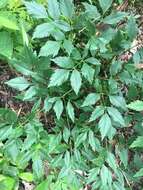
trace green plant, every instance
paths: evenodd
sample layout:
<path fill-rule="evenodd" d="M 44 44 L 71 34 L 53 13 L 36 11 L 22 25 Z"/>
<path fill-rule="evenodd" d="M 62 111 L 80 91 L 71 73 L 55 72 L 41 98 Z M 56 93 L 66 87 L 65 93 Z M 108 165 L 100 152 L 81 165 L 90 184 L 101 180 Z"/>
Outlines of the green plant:
<path fill-rule="evenodd" d="M 30 19 L 21 0 L 2 0 L 0 3 L 0 55 L 1 59 L 9 59 L 15 56 L 16 56 L 17 52 L 21 52 L 23 47 L 23 38 L 25 38 L 26 32 L 27 32 L 31 29 L 32 23 L 33 25 L 32 19 Z"/>
<path fill-rule="evenodd" d="M 10 86 L 22 92 L 18 98 L 24 101 L 33 102 L 41 102 L 37 111 L 49 119 L 55 113 L 55 127 L 46 132 L 39 121 L 35 120 L 30 124 L 26 125 L 25 133 L 28 133 L 24 143 L 24 156 L 29 154 L 33 161 L 33 169 L 37 179 L 42 182 L 37 189 L 57 189 L 74 190 L 86 187 L 93 189 L 108 190 L 110 189 L 117 190 L 133 189 L 140 179 L 134 177 L 134 169 L 138 169 L 143 164 L 138 153 L 130 152 L 129 147 L 137 133 L 141 133 L 141 114 L 134 114 L 128 110 L 126 103 L 142 97 L 143 72 L 135 67 L 136 62 L 142 60 L 143 56 L 142 50 L 137 51 L 131 60 L 125 62 L 120 60 L 120 56 L 131 48 L 133 41 L 137 34 L 137 27 L 135 17 L 124 12 L 112 11 L 112 0 L 86 1 L 75 6 L 71 0 L 48 0 L 47 8 L 35 2 L 24 2 L 29 14 L 38 19 L 39 25 L 35 28 L 33 36 L 37 45 L 35 49 L 33 50 L 25 45 L 24 52 L 16 59 L 12 59 L 9 64 L 24 76 L 14 78 L 6 83 Z M 44 173 L 42 161 L 48 162 L 48 173 L 47 178 L 43 181 Z M 21 162 L 25 159 L 23 157 L 19 165 L 23 165 Z M 37 153 L 28 152 L 32 150 Z"/>

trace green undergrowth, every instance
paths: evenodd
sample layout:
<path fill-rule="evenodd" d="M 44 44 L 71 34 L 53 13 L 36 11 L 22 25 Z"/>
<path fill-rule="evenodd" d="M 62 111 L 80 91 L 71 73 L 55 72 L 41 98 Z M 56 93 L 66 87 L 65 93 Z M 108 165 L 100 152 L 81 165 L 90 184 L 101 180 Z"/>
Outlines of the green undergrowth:
<path fill-rule="evenodd" d="M 124 61 L 119 58 L 132 48 L 132 44 L 138 33 L 138 29 L 135 16 L 126 12 L 117 11 L 112 0 L 85 1 L 73 3 L 73 0 L 48 0 L 48 2 L 24 1 L 22 6 L 28 19 L 33 23 L 30 33 L 22 33 L 24 45 L 20 52 L 9 58 L 9 65 L 14 71 L 18 73 L 18 77 L 12 78 L 5 84 L 17 90 L 17 95 L 15 98 L 22 102 L 26 102 L 33 106 L 25 115 L 17 114 L 9 109 L 0 108 L 0 154 L 0 184 L 4 190 L 20 189 L 23 181 L 34 184 L 36 190 L 78 190 L 86 188 L 94 190 L 128 190 L 141 189 L 143 185 L 142 179 L 143 173 L 142 163 L 143 129 L 142 119 L 143 105 L 143 71 L 138 66 L 143 60 L 143 50 L 139 49 L 130 60 Z M 47 123 L 52 118 L 54 127 L 50 127 Z"/>

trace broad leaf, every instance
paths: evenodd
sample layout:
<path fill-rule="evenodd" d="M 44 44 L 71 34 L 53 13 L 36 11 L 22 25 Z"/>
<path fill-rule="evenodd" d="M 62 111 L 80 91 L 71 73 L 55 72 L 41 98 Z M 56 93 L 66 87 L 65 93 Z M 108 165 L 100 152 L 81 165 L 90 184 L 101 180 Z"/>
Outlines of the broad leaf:
<path fill-rule="evenodd" d="M 79 147 L 80 144 L 84 142 L 87 138 L 87 133 L 83 133 L 79 134 L 79 135 L 76 139 L 75 144 L 76 148 Z"/>
<path fill-rule="evenodd" d="M 71 54 L 74 48 L 74 47 L 71 40 L 64 40 L 63 46 L 65 50 L 68 54 L 69 56 Z"/>
<path fill-rule="evenodd" d="M 124 165 L 125 168 L 127 168 L 128 164 L 128 150 L 126 149 L 122 149 L 121 151 L 120 149 L 119 156 L 121 161 Z"/>
<path fill-rule="evenodd" d="M 119 123 L 121 126 L 125 126 L 125 122 L 121 114 L 117 109 L 112 107 L 108 107 L 108 112 L 109 114 L 115 122 Z"/>
<path fill-rule="evenodd" d="M 51 56 L 49 55 L 56 56 L 57 55 L 60 49 L 60 42 L 52 41 L 48 41 L 41 49 L 39 55 L 42 56 Z"/>
<path fill-rule="evenodd" d="M 118 164 L 117 166 L 117 164 L 116 159 L 114 155 L 112 153 L 108 152 L 107 159 L 108 160 L 106 160 L 110 167 L 116 172 Z"/>
<path fill-rule="evenodd" d="M 24 173 L 20 173 L 19 176 L 22 180 L 29 182 L 32 182 L 34 179 L 34 177 L 32 173 L 28 172 L 22 172 Z"/>
<path fill-rule="evenodd" d="M 43 5 L 37 3 L 33 1 L 34 2 L 30 2 L 24 1 L 24 3 L 27 9 L 29 14 L 36 18 L 47 18 L 48 16 L 46 10 Z"/>
<path fill-rule="evenodd" d="M 63 68 L 65 68 L 70 69 L 68 68 L 73 68 L 74 64 L 71 58 L 69 57 L 57 57 L 54 59 L 51 60 L 59 66 Z"/>
<path fill-rule="evenodd" d="M 111 25 L 119 23 L 120 21 L 124 19 L 127 15 L 127 13 L 121 12 L 117 12 L 113 13 L 110 15 L 104 18 L 103 22 L 107 24 L 111 24 Z"/>
<path fill-rule="evenodd" d="M 129 108 L 129 109 L 137 111 L 143 111 L 143 101 L 137 100 L 133 102 L 126 106 Z"/>
<path fill-rule="evenodd" d="M 86 3 L 83 3 L 84 7 L 85 7 L 86 11 L 85 11 L 89 18 L 97 20 L 100 18 L 100 14 L 97 9 L 96 6 Z"/>
<path fill-rule="evenodd" d="M 137 35 L 138 31 L 138 30 L 135 18 L 132 16 L 131 16 L 128 21 L 127 29 L 128 35 L 130 39 L 130 40 L 134 40 Z"/>
<path fill-rule="evenodd" d="M 59 4 L 57 0 L 48 0 L 48 12 L 50 16 L 54 19 L 58 19 L 60 16 Z"/>
<path fill-rule="evenodd" d="M 56 41 L 61 41 L 65 39 L 65 35 L 64 34 L 60 29 L 56 28 L 51 32 L 52 37 L 55 38 Z"/>
<path fill-rule="evenodd" d="M 113 1 L 113 0 L 99 0 L 100 5 L 103 11 L 104 14 L 111 6 Z"/>
<path fill-rule="evenodd" d="M 13 42 L 11 37 L 9 33 L 7 32 L 0 32 L 0 54 L 6 57 L 11 58 L 13 51 Z"/>
<path fill-rule="evenodd" d="M 23 100 L 29 100 L 35 96 L 37 92 L 35 86 L 32 86 L 25 92 Z"/>
<path fill-rule="evenodd" d="M 5 108 L 0 108 L 0 123 L 12 124 L 17 121 L 17 116 L 15 112 L 9 109 Z"/>
<path fill-rule="evenodd" d="M 69 75 L 69 71 L 68 70 L 60 69 L 56 69 L 54 73 L 52 75 L 50 79 L 50 82 L 48 87 L 59 86 L 64 83 L 64 82 L 68 80 Z"/>
<path fill-rule="evenodd" d="M 100 168 L 94 168 L 90 170 L 89 173 L 87 181 L 88 184 L 92 184 L 91 183 L 96 181 L 97 179 L 97 175 L 98 175 L 100 170 L 98 169 Z"/>
<path fill-rule="evenodd" d="M 99 122 L 98 126 L 100 130 L 102 138 L 102 140 L 106 137 L 104 136 L 108 136 L 108 133 L 112 127 L 111 120 L 109 116 L 107 115 L 109 114 L 104 114 L 101 118 Z"/>
<path fill-rule="evenodd" d="M 142 168 L 133 176 L 138 178 L 140 177 L 143 177 L 143 168 Z"/>
<path fill-rule="evenodd" d="M 64 127 L 63 134 L 63 138 L 66 143 L 68 143 L 70 136 L 70 130 L 66 127 Z M 73 118 L 73 115 L 72 116 Z"/>
<path fill-rule="evenodd" d="M 44 107 L 43 108 L 45 112 L 49 112 L 52 107 L 53 103 L 56 101 L 56 97 L 52 98 L 46 98 L 44 101 Z"/>
<path fill-rule="evenodd" d="M 49 188 L 49 184 L 50 185 L 48 180 L 44 180 L 46 181 L 43 181 L 38 185 L 37 186 L 35 189 L 36 190 L 47 190 Z"/>
<path fill-rule="evenodd" d="M 143 136 L 141 136 L 137 137 L 137 138 L 130 146 L 130 148 L 134 148 L 138 147 L 139 148 L 143 148 Z"/>
<path fill-rule="evenodd" d="M 19 30 L 19 28 L 15 20 L 10 17 L 9 13 L 8 11 L 6 16 L 6 13 L 4 13 L 2 14 L 1 12 L 0 17 L 0 26 L 5 27 L 9 29 L 15 30 Z"/>
<path fill-rule="evenodd" d="M 50 23 L 45 23 L 38 25 L 35 29 L 33 36 L 33 38 L 44 38 L 49 36 L 54 29 L 54 26 Z"/>
<path fill-rule="evenodd" d="M 71 120 L 74 122 L 75 116 L 74 112 L 74 108 L 70 102 L 70 100 L 67 105 L 67 112 Z"/>
<path fill-rule="evenodd" d="M 32 68 L 29 68 L 23 64 L 18 61 L 14 59 L 12 59 L 12 61 L 11 59 L 9 63 L 12 64 L 10 65 L 16 69 L 16 71 L 17 71 L 26 76 L 30 76 L 34 75 L 34 71 L 33 73 L 30 69 Z"/>
<path fill-rule="evenodd" d="M 70 153 L 67 151 L 66 151 L 64 159 L 65 164 L 66 168 L 70 168 L 71 166 L 71 162 Z"/>
<path fill-rule="evenodd" d="M 95 121 L 95 120 L 104 114 L 104 109 L 105 111 L 104 107 L 100 106 L 97 106 L 93 112 L 92 112 L 89 122 Z"/>
<path fill-rule="evenodd" d="M 93 57 L 89 57 L 91 58 L 87 58 L 85 61 L 88 63 L 95 65 L 101 65 L 100 61 L 97 59 Z"/>
<path fill-rule="evenodd" d="M 65 32 L 67 32 L 71 30 L 71 28 L 70 24 L 65 21 L 61 20 L 56 20 L 58 21 L 53 22 L 53 25 L 57 28 Z"/>
<path fill-rule="evenodd" d="M 72 17 L 74 13 L 74 7 L 73 0 L 60 0 L 60 6 L 61 12 L 65 17 L 72 18 Z"/>
<path fill-rule="evenodd" d="M 85 63 L 84 65 L 83 63 L 83 66 L 81 70 L 82 74 L 85 78 L 86 79 L 90 82 L 88 83 L 92 83 L 94 78 L 94 75 L 95 71 L 92 67 Z"/>
<path fill-rule="evenodd" d="M 121 96 L 109 96 L 109 97 L 111 104 L 117 107 L 119 107 L 123 109 L 124 110 L 126 110 L 126 104 L 125 99 Z"/>
<path fill-rule="evenodd" d="M 5 83 L 7 84 L 7 85 L 18 90 L 22 91 L 29 87 L 30 83 L 24 78 L 22 77 L 18 77 L 13 79 L 12 79 Z"/>
<path fill-rule="evenodd" d="M 82 107 L 94 105 L 99 99 L 100 101 L 100 95 L 95 93 L 90 93 L 85 99 L 82 105 Z"/>
<path fill-rule="evenodd" d="M 103 165 L 100 172 L 100 175 L 103 186 L 106 186 L 109 180 L 111 173 L 108 168 L 104 165 Z"/>
<path fill-rule="evenodd" d="M 16 180 L 12 177 L 5 176 L 1 175 L 0 178 L 0 186 L 1 190 L 13 190 L 14 189 L 16 184 Z"/>
<path fill-rule="evenodd" d="M 64 109 L 62 100 L 57 100 L 53 108 L 56 114 L 58 120 L 59 120 L 63 111 L 63 107 Z"/>
<path fill-rule="evenodd" d="M 81 87 L 82 81 L 81 76 L 79 72 L 80 71 L 74 70 L 73 71 L 71 75 L 70 82 L 71 80 L 71 85 L 76 94 L 78 94 L 79 91 Z"/>
<path fill-rule="evenodd" d="M 89 143 L 93 151 L 97 150 L 96 149 L 96 145 L 95 138 L 93 131 L 90 130 L 89 133 Z"/>
<path fill-rule="evenodd" d="M 42 179 L 42 178 L 44 175 L 43 161 L 42 161 L 40 156 L 36 155 L 35 157 L 34 155 L 34 158 L 32 166 L 34 173 L 37 179 Z M 36 154 L 38 154 L 37 152 Z"/>

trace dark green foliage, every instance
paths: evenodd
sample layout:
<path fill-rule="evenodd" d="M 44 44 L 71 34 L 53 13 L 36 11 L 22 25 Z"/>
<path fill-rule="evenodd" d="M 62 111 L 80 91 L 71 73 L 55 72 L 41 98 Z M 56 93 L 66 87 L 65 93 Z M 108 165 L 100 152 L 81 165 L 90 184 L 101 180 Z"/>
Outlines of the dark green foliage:
<path fill-rule="evenodd" d="M 138 136 L 143 136 L 140 132 L 142 128 L 142 116 L 141 112 L 135 113 L 142 110 L 142 102 L 138 101 L 128 104 L 136 99 L 142 99 L 143 85 L 143 73 L 135 67 L 134 58 L 126 62 L 120 60 L 120 55 L 130 49 L 133 41 L 137 34 L 136 21 L 134 17 L 124 12 L 112 11 L 112 1 L 100 0 L 94 4 L 94 1 L 85 1 L 78 6 L 74 5 L 72 0 L 49 0 L 45 6 L 34 1 L 30 2 L 26 1 L 24 3 L 28 12 L 40 24 L 33 30 L 33 38 L 38 48 L 32 49 L 25 44 L 23 52 L 16 58 L 10 60 L 9 65 L 23 75 L 5 82 L 10 86 L 20 91 L 20 96 L 21 101 L 33 102 L 34 106 L 31 111 L 23 118 L 17 118 L 13 112 L 8 111 L 16 120 L 12 123 L 3 122 L 0 131 L 0 136 L 2 143 L 2 156 L 3 160 L 1 170 L 5 176 L 5 172 L 9 176 L 8 169 L 5 171 L 5 166 L 14 168 L 11 176 L 15 176 L 15 183 L 18 183 L 19 178 L 24 178 L 32 179 L 35 183 L 40 183 L 35 190 L 45 189 L 58 190 L 78 190 L 88 186 L 93 190 L 107 190 L 111 189 L 116 190 L 126 190 L 133 189 L 133 185 L 139 182 L 142 170 L 141 150 L 137 151 L 135 147 L 142 147 L 142 137 L 135 138 Z M 48 119 L 54 115 L 54 123 L 55 127 L 47 131 L 48 126 L 38 120 L 39 115 L 44 115 Z M 20 174 L 24 172 L 31 162 L 33 174 Z M 140 62 L 143 60 L 142 50 L 138 52 Z M 45 163 L 48 163 L 48 175 L 45 174 Z M 130 108 L 136 111 L 129 111 L 129 108 Z M 136 175 L 134 173 L 141 169 Z M 130 23 L 134 23 L 133 27 Z"/>

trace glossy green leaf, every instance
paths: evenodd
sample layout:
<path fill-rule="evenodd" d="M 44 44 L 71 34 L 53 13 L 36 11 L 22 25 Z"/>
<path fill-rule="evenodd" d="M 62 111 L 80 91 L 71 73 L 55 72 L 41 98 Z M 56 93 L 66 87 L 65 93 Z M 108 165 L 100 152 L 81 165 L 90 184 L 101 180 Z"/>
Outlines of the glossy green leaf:
<path fill-rule="evenodd" d="M 100 5 L 103 11 L 104 14 L 111 6 L 113 1 L 113 0 L 99 0 Z"/>
<path fill-rule="evenodd" d="M 54 22 L 53 21 L 53 25 L 59 29 L 65 32 L 67 32 L 71 30 L 71 27 L 69 23 L 63 20 L 58 20 Z"/>
<path fill-rule="evenodd" d="M 111 24 L 111 25 L 119 23 L 120 21 L 124 19 L 127 15 L 127 13 L 123 12 L 115 12 L 110 15 L 104 18 L 103 22 L 107 24 Z"/>
<path fill-rule="evenodd" d="M 80 71 L 74 70 L 73 71 L 71 75 L 71 78 L 70 78 L 72 89 L 76 92 L 74 93 L 78 94 L 81 87 L 82 81 L 81 76 L 79 72 Z"/>
<path fill-rule="evenodd" d="M 112 127 L 111 120 L 109 116 L 107 115 L 109 114 L 104 114 L 101 118 L 98 125 L 99 128 L 101 133 L 102 139 L 102 141 L 105 137 L 106 135 L 107 137 L 108 133 Z"/>
<path fill-rule="evenodd" d="M 50 98 L 46 98 L 44 101 L 44 107 L 43 108 L 45 112 L 49 112 L 52 107 L 52 106 L 54 102 L 50 102 L 49 99 Z"/>
<path fill-rule="evenodd" d="M 89 143 L 93 151 L 97 150 L 96 149 L 96 145 L 95 138 L 93 131 L 89 131 Z"/>
<path fill-rule="evenodd" d="M 56 69 L 54 73 L 52 75 L 50 79 L 50 82 L 48 87 L 59 86 L 64 83 L 64 82 L 68 80 L 69 75 L 69 71 L 68 70 L 60 69 Z"/>
<path fill-rule="evenodd" d="M 94 78 L 94 75 L 95 71 L 92 67 L 85 63 L 84 65 L 83 63 L 83 66 L 81 70 L 82 74 L 85 78 L 86 79 L 90 82 L 88 83 L 92 83 Z"/>
<path fill-rule="evenodd" d="M 49 41 L 43 46 L 42 47 L 39 54 L 41 56 L 51 56 L 49 55 L 56 56 L 57 55 L 60 49 L 60 43 L 55 41 Z"/>
<path fill-rule="evenodd" d="M 121 161 L 124 165 L 125 168 L 127 168 L 128 162 L 128 150 L 127 149 L 123 149 L 119 152 L 119 156 L 121 160 Z"/>
<path fill-rule="evenodd" d="M 71 40 L 64 40 L 63 46 L 65 50 L 68 54 L 69 55 L 70 55 L 74 48 L 74 47 Z"/>
<path fill-rule="evenodd" d="M 34 2 L 30 2 L 24 1 L 24 3 L 26 7 L 29 14 L 36 18 L 47 18 L 48 17 L 45 7 L 42 5 L 33 1 Z"/>
<path fill-rule="evenodd" d="M 119 107 L 123 109 L 124 110 L 126 110 L 126 104 L 125 99 L 121 96 L 109 96 L 109 97 L 111 104 L 117 107 Z"/>
<path fill-rule="evenodd" d="M 89 175 L 87 181 L 88 185 L 89 184 L 96 181 L 97 179 L 97 175 L 98 175 L 100 170 L 98 169 L 100 168 L 92 168 L 94 169 L 90 170 Z"/>
<path fill-rule="evenodd" d="M 103 186 L 106 186 L 108 183 L 109 178 L 111 174 L 110 173 L 109 169 L 104 165 L 103 165 L 100 172 L 100 175 Z"/>
<path fill-rule="evenodd" d="M 75 144 L 76 148 L 80 146 L 80 144 L 84 142 L 85 140 L 86 142 L 87 137 L 87 133 L 81 133 L 76 139 Z"/>
<path fill-rule="evenodd" d="M 23 100 L 29 100 L 33 98 L 36 94 L 37 92 L 35 86 L 32 86 L 25 92 Z"/>
<path fill-rule="evenodd" d="M 89 122 L 95 121 L 95 120 L 104 114 L 104 109 L 105 111 L 104 107 L 100 106 L 97 106 L 93 112 L 92 112 Z"/>
<path fill-rule="evenodd" d="M 58 65 L 60 67 L 70 69 L 68 68 L 73 68 L 74 64 L 71 58 L 69 57 L 57 57 L 54 59 L 51 60 Z"/>
<path fill-rule="evenodd" d="M 136 137 L 138 138 L 134 141 L 133 142 L 130 146 L 130 148 L 136 148 L 137 147 L 142 148 L 143 146 L 143 136 L 138 136 L 140 137 Z"/>
<path fill-rule="evenodd" d="M 101 65 L 100 61 L 97 59 L 93 57 L 91 57 L 85 60 L 86 62 L 91 64 L 94 65 Z"/>
<path fill-rule="evenodd" d="M 85 99 L 82 105 L 82 107 L 94 105 L 96 102 L 100 100 L 100 95 L 95 93 L 90 93 Z"/>
<path fill-rule="evenodd" d="M 29 67 L 28 69 L 27 67 L 23 65 L 19 62 L 16 60 L 14 59 L 10 61 L 11 66 L 13 66 L 16 70 L 17 71 L 26 76 L 30 76 L 34 75 L 34 72 L 31 71 Z"/>
<path fill-rule="evenodd" d="M 65 165 L 67 168 L 70 168 L 71 164 L 70 153 L 67 151 L 66 151 L 64 159 Z"/>
<path fill-rule="evenodd" d="M 62 100 L 57 100 L 53 108 L 56 114 L 58 120 L 59 120 L 63 111 L 63 109 L 64 109 Z"/>
<path fill-rule="evenodd" d="M 58 19 L 60 16 L 59 4 L 57 0 L 48 0 L 48 12 L 50 16 L 54 19 Z"/>
<path fill-rule="evenodd" d="M 50 35 L 53 31 L 54 30 L 54 26 L 50 23 L 45 23 L 38 25 L 35 29 L 33 36 L 33 38 L 44 38 L 50 36 Z"/>
<path fill-rule="evenodd" d="M 13 79 L 12 79 L 5 83 L 7 84 L 7 85 L 20 91 L 22 91 L 29 87 L 30 83 L 24 78 L 22 77 L 18 77 Z"/>
<path fill-rule="evenodd" d="M 129 108 L 129 109 L 137 111 L 143 111 L 143 101 L 137 100 L 133 102 L 132 102 L 126 106 Z"/>
<path fill-rule="evenodd" d="M 74 7 L 73 0 L 67 0 L 69 1 L 65 0 L 60 0 L 60 8 L 61 12 L 65 17 L 72 18 L 72 17 L 74 13 Z"/>
<path fill-rule="evenodd" d="M 86 11 L 85 11 L 89 18 L 97 20 L 100 18 L 100 14 L 97 9 L 96 6 L 86 3 L 83 3 L 84 7 L 85 7 Z"/>
<path fill-rule="evenodd" d="M 71 120 L 74 122 L 75 118 L 74 108 L 71 103 L 70 100 L 67 105 L 67 112 Z"/>
<path fill-rule="evenodd" d="M 114 155 L 112 153 L 108 152 L 107 157 L 107 162 L 112 169 L 116 172 L 118 165 L 116 161 L 116 159 Z"/>
<path fill-rule="evenodd" d="M 37 155 L 36 157 L 35 155 L 32 166 L 34 172 L 34 176 L 35 175 L 37 179 L 41 179 L 44 175 L 43 161 L 42 161 L 40 156 Z"/>
<path fill-rule="evenodd" d="M 70 136 L 70 130 L 66 127 L 64 127 L 63 136 L 64 141 L 67 143 L 68 143 Z"/>
<path fill-rule="evenodd" d="M 122 126 L 125 126 L 125 122 L 123 117 L 119 111 L 115 108 L 111 107 L 107 107 L 109 108 L 107 109 L 109 114 L 114 121 L 118 123 Z"/>

